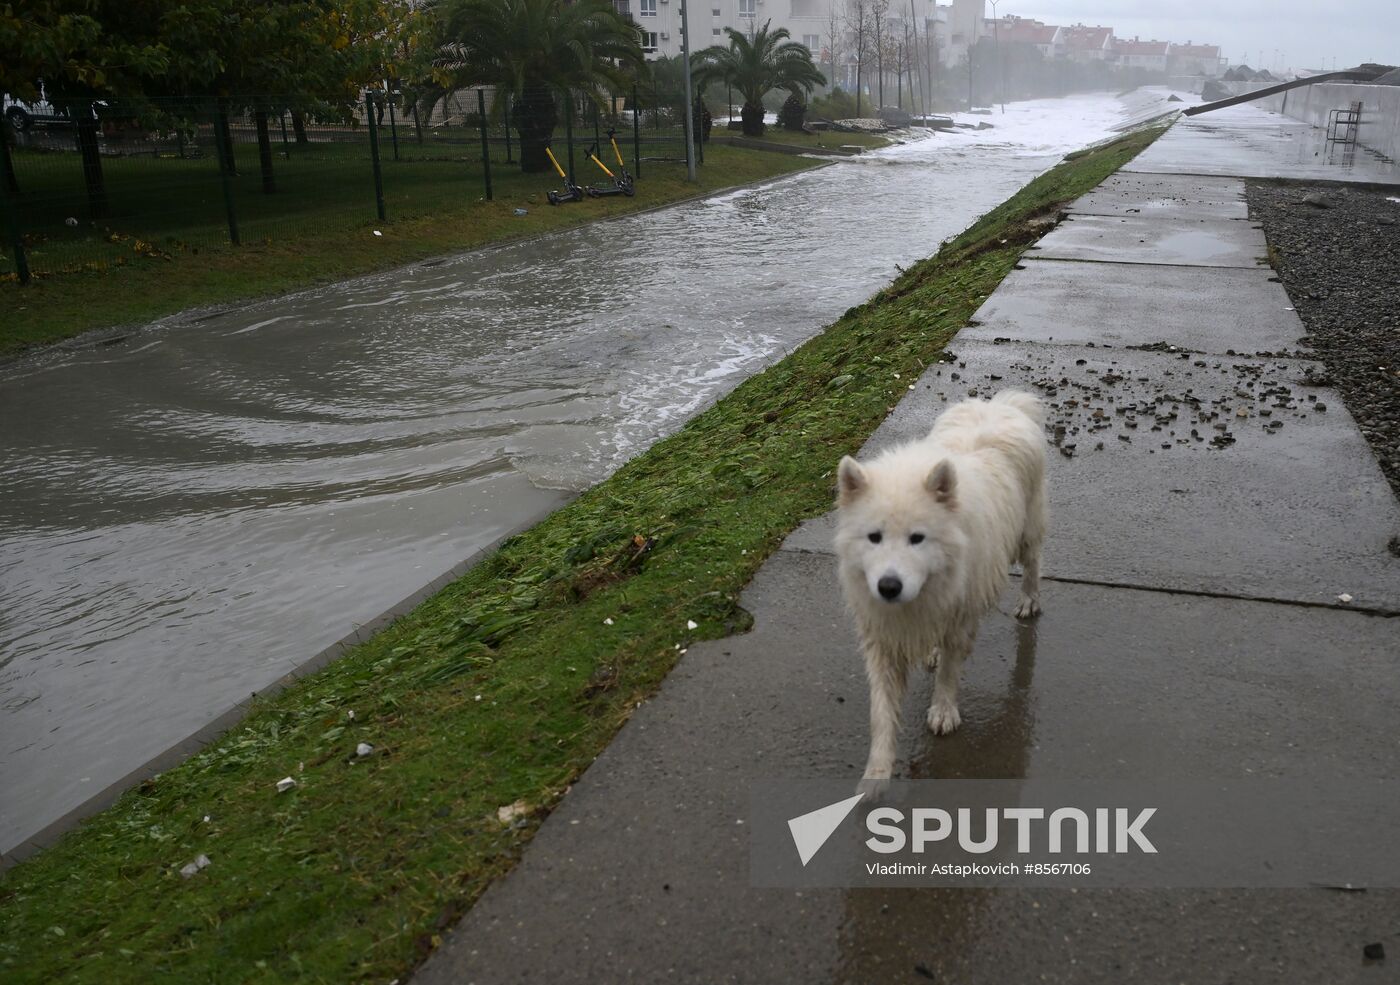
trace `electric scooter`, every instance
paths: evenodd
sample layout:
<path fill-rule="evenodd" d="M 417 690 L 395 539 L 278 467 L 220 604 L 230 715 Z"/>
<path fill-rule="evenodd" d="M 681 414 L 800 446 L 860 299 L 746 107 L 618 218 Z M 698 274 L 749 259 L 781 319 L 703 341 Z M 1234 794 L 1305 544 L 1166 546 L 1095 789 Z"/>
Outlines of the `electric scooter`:
<path fill-rule="evenodd" d="M 618 165 L 618 174 L 611 171 L 597 156 L 598 148 L 596 144 L 588 150 L 588 156 L 613 182 L 612 186 L 602 185 L 588 186 L 586 190 L 589 195 L 595 197 L 602 197 L 622 194 L 631 197 L 635 195 L 634 179 L 627 171 L 615 137 L 615 130 L 609 129 L 608 134 Z"/>
<path fill-rule="evenodd" d="M 569 177 L 553 154 L 551 148 L 545 147 L 546 153 L 558 174 L 564 183 L 564 188 L 560 190 L 552 190 L 547 193 L 547 199 L 550 205 L 564 204 L 570 202 L 582 201 L 585 196 L 584 191 Z"/>

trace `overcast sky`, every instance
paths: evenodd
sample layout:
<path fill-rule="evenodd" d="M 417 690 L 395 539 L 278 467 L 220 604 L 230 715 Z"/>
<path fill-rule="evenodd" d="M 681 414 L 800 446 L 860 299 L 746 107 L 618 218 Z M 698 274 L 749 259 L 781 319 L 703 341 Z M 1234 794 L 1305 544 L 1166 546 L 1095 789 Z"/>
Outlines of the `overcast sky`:
<path fill-rule="evenodd" d="M 1338 69 L 1369 61 L 1400 65 L 1400 0 L 1141 0 L 1000 0 L 996 8 L 1001 15 L 1014 14 L 1062 25 L 1081 22 L 1111 26 L 1119 37 L 1219 44 L 1232 65 L 1245 61 L 1257 69 L 1261 48 L 1266 69 L 1277 66 L 1304 68 L 1331 67 L 1334 56 Z"/>

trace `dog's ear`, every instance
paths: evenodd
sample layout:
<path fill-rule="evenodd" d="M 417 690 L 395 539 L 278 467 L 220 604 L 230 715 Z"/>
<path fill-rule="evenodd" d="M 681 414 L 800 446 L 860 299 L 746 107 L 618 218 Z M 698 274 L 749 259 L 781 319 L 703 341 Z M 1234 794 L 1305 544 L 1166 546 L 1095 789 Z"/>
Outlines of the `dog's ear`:
<path fill-rule="evenodd" d="M 935 500 L 950 507 L 956 504 L 955 496 L 957 481 L 955 470 L 951 462 L 945 459 L 937 464 L 930 472 L 925 480 L 925 487 L 934 496 Z"/>
<path fill-rule="evenodd" d="M 844 456 L 839 463 L 838 472 L 838 500 L 841 505 L 845 505 L 855 501 L 866 488 L 868 481 L 864 468 L 851 456 Z"/>

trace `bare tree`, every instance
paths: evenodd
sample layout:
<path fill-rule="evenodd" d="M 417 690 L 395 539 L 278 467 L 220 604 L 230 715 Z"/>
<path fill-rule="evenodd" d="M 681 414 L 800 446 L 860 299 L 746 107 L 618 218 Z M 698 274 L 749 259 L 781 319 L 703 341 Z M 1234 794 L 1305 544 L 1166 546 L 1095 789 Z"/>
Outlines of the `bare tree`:
<path fill-rule="evenodd" d="M 863 88 L 863 71 L 871 39 L 871 0 L 848 0 L 846 19 L 848 33 L 854 47 L 857 62 L 855 83 L 856 109 L 856 117 L 860 116 Z"/>
<path fill-rule="evenodd" d="M 845 34 L 845 25 L 836 5 L 833 1 L 829 6 L 829 13 L 827 23 L 827 52 L 829 57 L 830 69 L 828 75 L 830 88 L 834 89 L 840 85 L 838 73 L 841 62 L 840 56 L 843 50 Z"/>
<path fill-rule="evenodd" d="M 869 0 L 877 75 L 877 110 L 884 105 L 883 87 L 884 83 L 884 66 L 888 45 L 886 35 L 888 31 L 887 21 L 888 17 L 889 0 Z"/>

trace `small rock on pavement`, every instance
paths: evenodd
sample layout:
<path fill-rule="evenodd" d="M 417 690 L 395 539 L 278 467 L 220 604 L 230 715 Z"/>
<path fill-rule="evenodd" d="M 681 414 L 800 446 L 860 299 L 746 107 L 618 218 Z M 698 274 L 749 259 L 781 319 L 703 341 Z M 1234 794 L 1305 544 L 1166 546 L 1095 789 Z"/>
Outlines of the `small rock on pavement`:
<path fill-rule="evenodd" d="M 200 854 L 191 862 L 187 864 L 180 869 L 180 873 L 182 877 L 187 879 L 192 877 L 204 868 L 211 864 L 209 859 L 205 854 Z"/>
<path fill-rule="evenodd" d="M 1363 949 L 1363 957 L 1368 960 L 1379 961 L 1384 960 L 1385 954 L 1383 943 L 1377 942 L 1365 945 Z"/>

